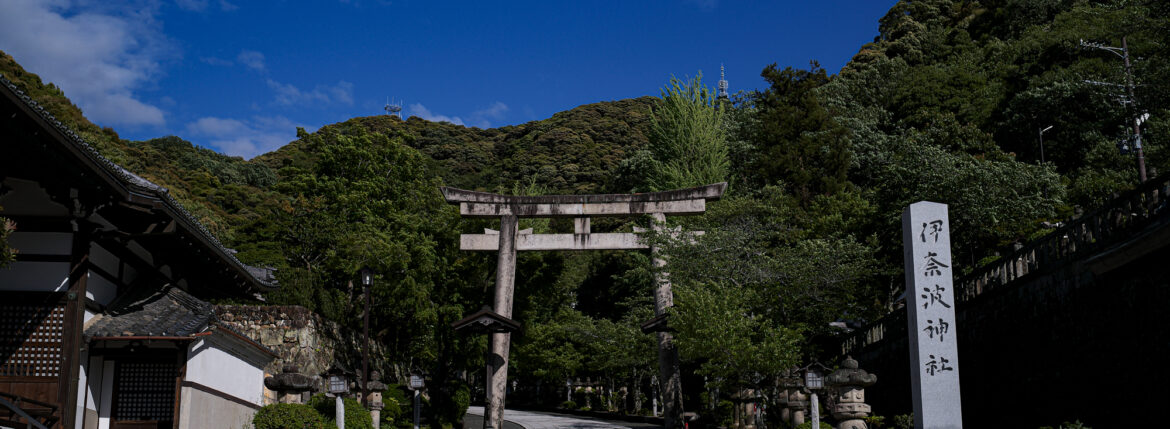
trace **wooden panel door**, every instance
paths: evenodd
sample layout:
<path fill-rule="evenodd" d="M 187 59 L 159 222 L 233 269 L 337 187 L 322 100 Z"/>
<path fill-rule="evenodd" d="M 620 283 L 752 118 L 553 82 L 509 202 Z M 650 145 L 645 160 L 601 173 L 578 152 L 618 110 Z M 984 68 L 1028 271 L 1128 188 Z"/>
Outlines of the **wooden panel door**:
<path fill-rule="evenodd" d="M 60 396 L 60 386 L 64 381 L 62 348 L 65 328 L 65 302 L 63 293 L 11 292 L 0 292 L 0 392 L 54 405 L 56 410 L 30 409 L 26 411 L 35 416 L 48 412 L 51 421 L 59 421 L 63 405 Z M 0 409 L 0 413 L 7 412 L 7 409 Z"/>

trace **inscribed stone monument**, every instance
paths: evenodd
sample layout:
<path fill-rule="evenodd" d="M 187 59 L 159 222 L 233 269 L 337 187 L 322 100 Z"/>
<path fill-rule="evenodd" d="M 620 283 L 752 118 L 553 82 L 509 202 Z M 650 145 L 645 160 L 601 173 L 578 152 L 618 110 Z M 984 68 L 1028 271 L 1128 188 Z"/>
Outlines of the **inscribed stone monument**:
<path fill-rule="evenodd" d="M 956 333 L 950 235 L 947 205 L 924 201 L 910 205 L 903 213 L 903 227 L 907 306 L 915 428 L 942 429 L 962 428 L 962 417 Z"/>

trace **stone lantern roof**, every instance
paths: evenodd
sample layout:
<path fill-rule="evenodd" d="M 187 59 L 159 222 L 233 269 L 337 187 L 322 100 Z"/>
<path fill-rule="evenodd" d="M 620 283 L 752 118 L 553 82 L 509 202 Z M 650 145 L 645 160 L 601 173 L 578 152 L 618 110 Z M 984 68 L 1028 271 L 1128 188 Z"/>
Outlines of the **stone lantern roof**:
<path fill-rule="evenodd" d="M 859 368 L 858 362 L 847 355 L 846 358 L 842 363 L 842 368 L 835 371 L 826 378 L 826 383 L 830 385 L 839 386 L 855 386 L 866 387 L 875 384 L 877 379 L 875 375 Z"/>

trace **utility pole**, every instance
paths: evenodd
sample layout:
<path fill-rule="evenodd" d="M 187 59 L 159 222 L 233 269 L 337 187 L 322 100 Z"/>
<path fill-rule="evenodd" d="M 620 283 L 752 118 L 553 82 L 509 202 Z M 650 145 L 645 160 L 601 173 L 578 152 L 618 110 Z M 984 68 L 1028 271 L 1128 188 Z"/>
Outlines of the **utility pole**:
<path fill-rule="evenodd" d="M 1144 183 L 1147 179 L 1147 175 L 1145 163 L 1144 152 L 1142 145 L 1140 125 L 1142 115 L 1137 109 L 1137 105 L 1135 93 L 1135 87 L 1132 70 L 1127 41 L 1127 36 L 1122 36 L 1122 44 L 1121 48 L 1108 46 L 1099 43 L 1080 40 L 1080 46 L 1085 47 L 1103 50 L 1113 53 L 1123 59 L 1126 78 L 1126 87 L 1128 99 L 1128 104 L 1132 110 L 1132 127 L 1135 138 L 1135 147 L 1136 151 L 1140 182 Z"/>
<path fill-rule="evenodd" d="M 1144 151 L 1142 146 L 1140 126 L 1139 118 L 1140 114 L 1137 110 L 1137 104 L 1135 96 L 1134 83 L 1126 36 L 1122 36 L 1122 49 L 1127 81 L 1127 85 L 1128 93 L 1131 105 L 1134 110 L 1133 115 L 1133 130 L 1135 137 L 1135 146 L 1139 170 L 1139 176 L 1140 182 L 1144 183 L 1147 179 L 1147 175 L 1144 156 Z"/>

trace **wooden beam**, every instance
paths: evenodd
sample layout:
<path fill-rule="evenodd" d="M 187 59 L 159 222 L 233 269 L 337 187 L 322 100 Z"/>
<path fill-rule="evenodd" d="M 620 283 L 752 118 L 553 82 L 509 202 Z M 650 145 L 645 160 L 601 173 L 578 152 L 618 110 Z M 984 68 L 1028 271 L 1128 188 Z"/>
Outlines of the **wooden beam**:
<path fill-rule="evenodd" d="M 85 303 L 89 270 L 89 258 L 91 227 L 80 221 L 81 228 L 73 234 L 71 271 L 68 278 L 69 286 L 67 293 L 62 342 L 62 364 L 58 397 L 61 406 L 63 428 L 73 428 L 76 417 L 77 392 L 79 388 L 81 351 L 83 345 L 82 338 L 85 310 Z"/>

